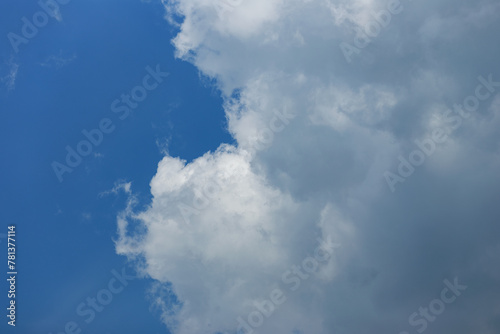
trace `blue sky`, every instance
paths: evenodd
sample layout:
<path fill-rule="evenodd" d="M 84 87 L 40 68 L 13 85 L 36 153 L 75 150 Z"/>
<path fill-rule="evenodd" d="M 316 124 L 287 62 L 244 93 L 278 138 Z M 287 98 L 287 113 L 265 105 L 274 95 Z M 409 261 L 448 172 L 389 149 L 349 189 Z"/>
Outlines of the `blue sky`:
<path fill-rule="evenodd" d="M 429 2 L 403 0 L 198 0 L 60 1 L 50 17 L 42 12 L 43 5 L 57 0 L 21 1 L 6 0 L 0 4 L 0 104 L 1 108 L 0 257 L 7 257 L 5 236 L 9 223 L 17 225 L 17 254 L 16 329 L 8 325 L 3 312 L 0 333 L 112 333 L 235 334 L 247 333 L 302 334 L 426 333 L 493 334 L 499 333 L 500 229 L 500 85 L 498 32 L 500 28 L 500 4 L 495 0 L 468 1 L 440 0 Z M 0 283 L 0 305 L 8 305 L 6 279 Z M 74 164 L 67 158 L 68 150 L 84 156 Z M 25 27 L 37 20 L 37 33 Z"/>
<path fill-rule="evenodd" d="M 226 130 L 221 98 L 208 81 L 201 81 L 197 70 L 188 63 L 175 59 L 170 41 L 176 30 L 163 19 L 162 6 L 134 1 L 79 2 L 73 1 L 61 7 L 62 22 L 51 19 L 27 45 L 21 45 L 18 53 L 14 53 L 7 37 L 1 40 L 2 73 L 10 71 L 10 62 L 19 65 L 14 88 L 2 87 L 2 177 L 2 233 L 6 233 L 7 223 L 16 224 L 18 228 L 19 302 L 17 333 L 59 333 L 68 321 L 84 322 L 74 313 L 78 304 L 107 285 L 113 269 L 120 271 L 126 263 L 126 258 L 115 254 L 113 241 L 116 231 L 116 213 L 124 208 L 126 199 L 112 195 L 100 197 L 99 193 L 112 189 L 117 180 L 132 180 L 144 204 L 149 200 L 148 184 L 162 155 L 162 145 L 168 142 L 168 152 L 190 160 L 206 151 L 216 149 L 220 143 L 231 139 Z M 149 283 L 137 280 L 85 328 L 86 333 L 164 332 L 164 327 L 150 311 L 144 292 Z M 75 146 L 83 137 L 81 130 L 96 128 L 101 118 L 111 118 L 117 128 L 70 174 L 64 174 L 64 181 L 60 183 L 51 167 L 53 161 L 64 162 L 66 145 Z M 128 118 L 122 121 L 110 109 L 111 102 L 140 83 L 146 73 L 145 67 L 158 65 L 170 75 Z M 1 35 L 22 30 L 21 16 L 28 17 L 41 9 L 35 1 L 6 1 L 1 4 Z M 0 328 L 11 331 L 3 320 Z M 7 288 L 2 281 L 2 292 Z M 131 319 L 125 322 L 118 319 Z"/>

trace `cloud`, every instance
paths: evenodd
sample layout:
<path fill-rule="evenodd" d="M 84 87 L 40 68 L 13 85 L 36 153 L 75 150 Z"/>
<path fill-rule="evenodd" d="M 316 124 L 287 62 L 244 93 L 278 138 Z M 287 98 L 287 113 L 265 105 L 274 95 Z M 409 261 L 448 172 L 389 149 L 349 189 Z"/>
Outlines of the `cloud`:
<path fill-rule="evenodd" d="M 61 49 L 57 55 L 52 55 L 47 57 L 40 65 L 44 67 L 54 67 L 57 69 L 59 69 L 74 61 L 77 57 L 75 53 L 69 55 L 64 52 Z"/>
<path fill-rule="evenodd" d="M 8 68 L 8 72 L 6 75 L 1 78 L 1 82 L 4 83 L 4 84 L 8 91 L 10 91 L 14 89 L 19 69 L 19 64 L 15 63 L 12 58 L 6 63 L 6 64 Z"/>
<path fill-rule="evenodd" d="M 251 310 L 252 302 L 266 296 L 281 280 L 282 272 L 297 258 L 303 257 L 314 250 L 318 238 L 325 238 L 336 229 L 348 235 L 349 230 L 343 220 L 333 220 L 330 208 L 324 208 L 323 216 L 309 203 L 296 203 L 288 196 L 267 184 L 266 180 L 253 172 L 249 163 L 250 155 L 231 146 L 223 146 L 216 152 L 207 154 L 188 164 L 178 158 L 166 157 L 160 162 L 157 173 L 150 184 L 154 198 L 150 209 L 131 217 L 144 222 L 148 233 L 143 240 L 131 239 L 126 235 L 126 225 L 121 225 L 118 252 L 126 255 L 141 253 L 145 258 L 144 269 L 148 275 L 162 283 L 171 282 L 173 291 L 183 304 L 175 318 L 167 323 L 180 333 L 207 332 L 223 329 L 229 330 L 233 327 L 238 316 L 243 316 Z M 332 262 L 323 272 L 323 281 L 330 281 L 334 275 Z M 302 229 L 302 237 L 309 235 L 302 241 L 296 233 Z M 303 307 L 294 312 L 298 312 L 307 312 Z M 312 216 L 317 221 L 311 226 Z"/>
<path fill-rule="evenodd" d="M 444 280 L 457 278 L 469 288 L 436 322 L 423 318 L 431 332 L 498 333 L 497 287 L 500 276 L 498 250 L 498 210 L 500 153 L 498 124 L 500 96 L 497 91 L 455 132 L 393 195 L 384 180 L 384 171 L 397 168 L 398 156 L 413 151 L 415 143 L 439 125 L 441 115 L 475 91 L 478 76 L 489 76 L 500 82 L 497 60 L 500 49 L 495 38 L 499 25 L 496 2 L 487 0 L 462 6 L 448 0 L 429 3 L 401 1 L 403 9 L 349 65 L 338 44 L 352 41 L 359 29 L 368 26 L 388 3 L 379 0 L 337 1 L 278 0 L 233 2 L 190 0 L 164 1 L 169 20 L 178 20 L 179 32 L 173 41 L 177 56 L 192 63 L 204 75 L 214 79 L 222 93 L 229 131 L 236 141 L 234 146 L 225 144 L 188 163 L 180 157 L 164 156 L 151 183 L 152 202 L 147 209 L 136 212 L 132 203 L 118 218 L 117 252 L 138 261 L 138 270 L 158 281 L 149 294 L 173 333 L 236 333 L 239 317 L 245 319 L 278 288 L 286 292 L 287 301 L 258 327 L 260 333 L 320 333 L 413 332 L 419 327 L 409 322 L 411 313 L 439 297 Z M 319 240 L 330 237 L 343 246 L 294 292 L 283 279 L 282 274 L 312 254 Z M 272 123 L 281 130 L 268 132 L 267 145 L 259 145 L 259 138 Z M 462 22 L 460 39 L 449 28 Z M 293 115 L 284 122 L 276 113 Z"/>
<path fill-rule="evenodd" d="M 92 220 L 92 214 L 89 212 L 83 212 L 81 215 L 82 222 L 83 221 L 88 222 Z"/>
<path fill-rule="evenodd" d="M 52 9 L 51 17 L 52 15 L 58 22 L 62 22 L 63 20 L 63 18 L 59 7 L 57 5 L 56 8 Z"/>
<path fill-rule="evenodd" d="M 118 181 L 117 181 L 112 189 L 99 193 L 99 197 L 103 197 L 111 194 L 115 194 L 115 195 L 122 191 L 126 194 L 130 195 L 132 194 L 131 190 L 132 182 L 127 182 L 124 180 L 120 180 Z"/>

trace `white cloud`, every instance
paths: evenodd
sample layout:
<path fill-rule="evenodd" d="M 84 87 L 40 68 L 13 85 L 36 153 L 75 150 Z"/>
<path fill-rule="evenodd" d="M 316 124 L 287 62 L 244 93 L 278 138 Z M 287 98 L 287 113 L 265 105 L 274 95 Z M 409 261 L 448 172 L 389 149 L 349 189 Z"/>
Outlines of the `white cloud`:
<path fill-rule="evenodd" d="M 475 41 L 475 49 L 469 49 L 476 32 L 462 27 L 467 43 L 449 38 L 446 50 L 435 46 L 430 38 L 448 32 L 444 24 L 429 24 L 428 13 L 454 21 L 464 17 L 464 11 L 451 11 L 458 5 L 450 0 L 429 3 L 402 1 L 405 9 L 351 65 L 346 62 L 338 44 L 351 41 L 357 27 L 364 27 L 372 18 L 372 13 L 388 6 L 386 2 L 377 0 L 341 1 L 245 1 L 229 10 L 217 12 L 217 3 L 198 0 L 164 1 L 167 12 L 184 17 L 174 42 L 178 56 L 193 63 L 203 74 L 215 79 L 223 94 L 229 131 L 236 140 L 236 146 L 225 145 L 188 163 L 180 158 L 165 156 L 151 182 L 152 203 L 146 210 L 135 212 L 132 205 L 119 217 L 117 252 L 142 261 L 139 268 L 160 283 L 151 290 L 152 301 L 163 311 L 163 321 L 176 333 L 235 333 L 238 316 L 246 317 L 253 309 L 252 303 L 267 298 L 274 288 L 283 286 L 282 273 L 314 251 L 318 238 L 331 236 L 343 245 L 314 278 L 306 280 L 298 290 L 287 294 L 287 302 L 258 329 L 262 333 L 350 333 L 413 331 L 407 316 L 433 298 L 442 281 L 458 276 L 469 285 L 470 300 L 464 297 L 438 322 L 430 324 L 435 331 L 465 333 L 478 331 L 477 322 L 489 323 L 480 329 L 485 333 L 498 333 L 491 306 L 497 301 L 489 291 L 498 284 L 498 260 L 482 253 L 498 244 L 498 209 L 492 198 L 498 198 L 500 188 L 498 134 L 498 98 L 486 101 L 477 115 L 448 141 L 411 179 L 406 180 L 397 196 L 389 192 L 382 173 L 393 166 L 399 155 L 414 148 L 412 143 L 440 124 L 435 117 L 474 91 L 477 76 L 491 74 L 500 80 L 495 54 L 500 48 L 491 42 L 500 21 L 491 20 L 478 27 L 485 36 Z M 272 123 L 278 112 L 292 114 L 280 131 L 274 131 L 268 144 L 257 148 L 259 134 Z M 468 17 L 487 17 L 485 8 L 496 8 L 491 0 L 471 5 L 475 9 Z M 486 300 L 482 312 L 475 312 L 474 298 Z M 475 261 L 479 256 L 486 264 L 478 271 Z M 471 311 L 472 317 L 456 316 Z M 171 302 L 172 292 L 180 303 Z M 465 57 L 454 61 L 457 53 Z"/>
<path fill-rule="evenodd" d="M 77 57 L 78 56 L 74 53 L 73 52 L 70 56 L 67 52 L 60 50 L 58 54 L 57 55 L 53 55 L 46 57 L 46 58 L 40 65 L 44 67 L 54 67 L 57 69 L 59 69 L 74 61 Z"/>
<path fill-rule="evenodd" d="M 137 243 L 137 239 L 130 239 L 123 233 L 116 247 L 121 254 L 133 254 L 140 250 L 145 259 L 144 271 L 153 278 L 161 282 L 171 282 L 173 291 L 184 304 L 176 318 L 179 323 L 176 333 L 210 333 L 215 330 L 230 330 L 235 325 L 237 317 L 249 313 L 253 301 L 266 296 L 281 280 L 281 275 L 293 261 L 306 255 L 314 250 L 316 239 L 329 235 L 337 228 L 337 236 L 346 229 L 343 221 L 329 219 L 331 209 L 325 209 L 321 215 L 307 203 L 295 203 L 289 196 L 270 186 L 264 178 L 251 170 L 249 153 L 230 146 L 222 146 L 216 153 L 208 153 L 187 165 L 178 158 L 166 157 L 160 162 L 157 173 L 151 182 L 153 199 L 150 209 L 132 217 L 145 223 L 148 233 Z M 302 318 L 304 328 L 311 326 Z M 300 236 L 310 235 L 305 240 L 301 240 Z M 299 308 L 302 312 L 307 309 Z"/>
<path fill-rule="evenodd" d="M 127 182 L 123 180 L 118 180 L 120 181 L 117 181 L 112 189 L 99 193 L 100 198 L 101 197 L 106 196 L 111 194 L 115 194 L 115 195 L 122 191 L 126 194 L 131 195 L 132 195 L 131 186 L 132 186 L 132 182 Z"/>
<path fill-rule="evenodd" d="M 8 73 L 0 79 L 5 85 L 8 91 L 13 90 L 15 87 L 17 77 L 19 69 L 19 64 L 15 63 L 11 58 L 6 64 L 8 68 Z"/>

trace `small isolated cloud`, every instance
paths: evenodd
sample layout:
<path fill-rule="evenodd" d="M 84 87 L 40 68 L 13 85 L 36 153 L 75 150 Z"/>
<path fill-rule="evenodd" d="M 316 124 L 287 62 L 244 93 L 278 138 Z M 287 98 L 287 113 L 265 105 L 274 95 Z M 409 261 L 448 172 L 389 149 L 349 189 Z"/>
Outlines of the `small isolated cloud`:
<path fill-rule="evenodd" d="M 19 69 L 19 64 L 15 63 L 13 59 L 11 58 L 10 60 L 5 63 L 7 67 L 7 71 L 8 73 L 0 79 L 0 81 L 4 84 L 8 91 L 14 90 L 15 86 L 17 77 Z"/>
<path fill-rule="evenodd" d="M 131 193 L 131 187 L 132 183 L 121 180 L 117 181 L 112 189 L 99 193 L 99 197 L 103 197 L 111 194 L 115 194 L 115 195 L 122 191 L 126 194 L 130 195 Z"/>
<path fill-rule="evenodd" d="M 81 215 L 83 221 L 87 222 L 91 220 L 92 218 L 92 214 L 89 212 L 83 212 Z"/>
<path fill-rule="evenodd" d="M 59 69 L 65 66 L 75 60 L 77 57 L 76 53 L 69 54 L 60 50 L 58 54 L 56 55 L 51 55 L 47 57 L 44 61 L 40 63 L 41 66 L 46 67 L 53 67 L 57 69 Z"/>
<path fill-rule="evenodd" d="M 59 5 L 57 7 L 51 10 L 51 16 L 53 16 L 58 22 L 62 22 L 63 20 Z"/>
<path fill-rule="evenodd" d="M 156 145 L 158 148 L 161 154 L 166 156 L 169 155 L 169 145 L 171 141 L 171 136 L 167 137 L 159 138 L 156 139 Z"/>

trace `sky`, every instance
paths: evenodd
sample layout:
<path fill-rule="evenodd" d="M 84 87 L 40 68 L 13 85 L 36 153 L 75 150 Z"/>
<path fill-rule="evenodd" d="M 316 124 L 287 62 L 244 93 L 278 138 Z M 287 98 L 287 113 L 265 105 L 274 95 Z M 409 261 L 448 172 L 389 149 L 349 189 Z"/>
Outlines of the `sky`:
<path fill-rule="evenodd" d="M 7 278 L 7 228 L 15 224 L 15 298 L 7 296 L 12 287 L 5 278 L 0 282 L 2 314 L 0 333 L 97 333 L 247 334 L 254 333 L 301 334 L 425 333 L 492 334 L 500 333 L 500 206 L 500 84 L 498 32 L 500 28 L 499 1 L 333 0 L 154 0 L 147 1 L 7 0 L 0 2 L 0 111 L 1 165 L 0 256 L 5 258 L 1 276 Z M 16 303 L 14 327 L 7 316 L 12 299 Z"/>

